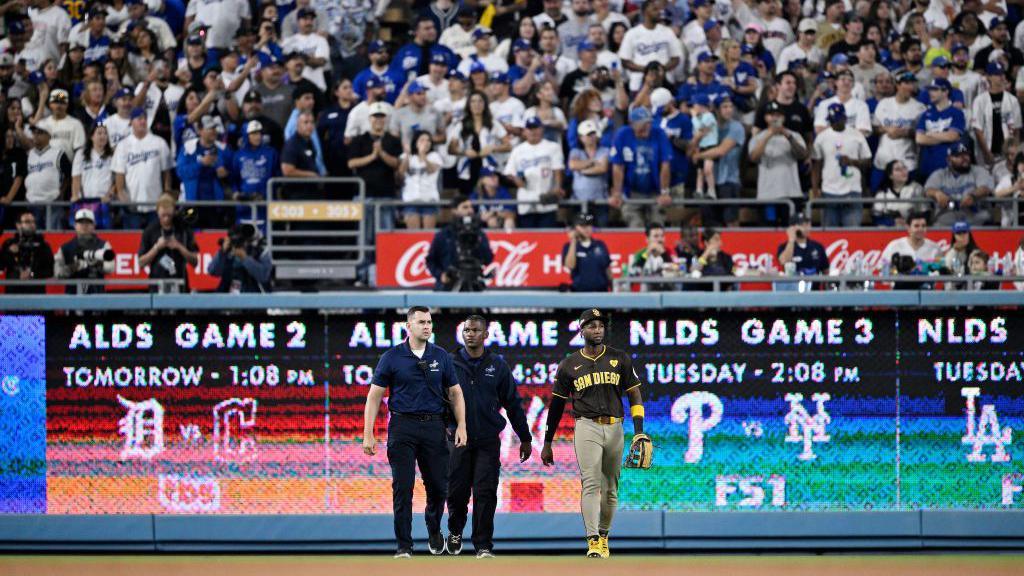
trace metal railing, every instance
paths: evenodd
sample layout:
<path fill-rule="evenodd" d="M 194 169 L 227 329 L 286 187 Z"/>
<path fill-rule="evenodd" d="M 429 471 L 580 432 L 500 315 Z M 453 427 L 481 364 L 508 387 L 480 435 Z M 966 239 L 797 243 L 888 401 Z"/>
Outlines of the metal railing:
<path fill-rule="evenodd" d="M 76 288 L 77 294 L 83 295 L 87 293 L 87 288 L 97 286 L 105 287 L 110 286 L 147 288 L 156 287 L 157 293 L 164 294 L 179 293 L 185 284 L 184 279 L 68 279 L 51 278 L 53 279 L 24 280 L 14 279 L 0 279 L 0 287 L 27 287 L 72 286 Z"/>
<path fill-rule="evenodd" d="M 195 201 L 181 200 L 176 203 L 180 214 L 183 209 L 194 208 L 213 208 L 236 209 L 240 207 L 249 207 L 249 221 L 255 223 L 262 223 L 262 218 L 259 212 L 260 208 L 265 208 L 267 204 L 266 200 L 254 201 Z M 66 209 L 76 204 L 69 201 L 60 201 L 48 202 L 42 205 L 36 203 L 24 201 L 17 201 L 10 204 L 13 208 L 32 209 L 45 209 L 44 222 L 37 222 L 37 228 L 44 232 L 59 232 L 65 230 L 51 230 L 47 228 L 53 210 L 61 208 Z M 115 200 L 104 204 L 112 208 L 121 208 L 128 209 L 138 207 L 155 207 L 158 203 L 154 201 L 150 202 L 136 202 Z M 74 216 L 66 212 L 64 216 L 65 222 Z M 95 199 L 86 199 L 86 201 L 100 201 Z M 145 211 L 149 213 L 153 211 Z"/>
<path fill-rule="evenodd" d="M 853 204 L 860 204 L 862 211 L 867 205 L 884 204 L 909 204 L 925 206 L 927 211 L 934 213 L 939 204 L 933 198 L 921 197 L 905 199 L 892 198 L 888 199 L 871 197 L 849 198 L 820 197 L 807 200 L 807 210 L 810 215 L 816 209 L 823 209 L 829 206 Z M 1019 198 L 1015 197 L 998 198 L 990 196 L 976 201 L 977 206 L 1012 204 L 1012 226 L 1019 226 Z M 828 229 L 823 218 L 820 225 L 821 229 Z"/>
<path fill-rule="evenodd" d="M 1024 275 L 862 275 L 858 274 L 846 275 L 810 275 L 798 276 L 782 275 L 774 274 L 751 274 L 739 276 L 724 275 L 695 277 L 689 276 L 639 276 L 616 278 L 614 282 L 615 290 L 628 291 L 634 285 L 645 285 L 672 286 L 672 290 L 681 290 L 690 285 L 700 286 L 711 285 L 714 292 L 722 291 L 723 285 L 764 284 L 769 283 L 776 287 L 782 285 L 783 291 L 793 291 L 794 287 L 804 282 L 809 292 L 815 284 L 841 291 L 854 290 L 861 291 L 873 289 L 876 285 L 913 284 L 925 289 L 925 285 L 943 284 L 944 290 L 954 286 L 957 291 L 973 290 L 976 284 L 1015 282 L 1024 282 Z"/>

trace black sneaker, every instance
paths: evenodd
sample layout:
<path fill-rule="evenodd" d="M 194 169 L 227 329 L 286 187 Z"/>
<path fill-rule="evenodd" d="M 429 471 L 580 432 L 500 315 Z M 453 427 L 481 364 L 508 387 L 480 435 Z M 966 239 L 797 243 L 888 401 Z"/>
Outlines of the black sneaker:
<path fill-rule="evenodd" d="M 431 554 L 436 555 L 440 555 L 444 553 L 445 549 L 445 542 L 440 532 L 429 535 L 428 542 L 428 548 Z"/>
<path fill-rule="evenodd" d="M 455 555 L 459 555 L 461 552 L 463 547 L 460 534 L 449 534 L 449 535 L 445 543 L 445 548 L 448 554 Z"/>
<path fill-rule="evenodd" d="M 394 556 L 395 559 L 406 559 L 412 557 L 412 551 L 409 549 L 399 549 Z"/>

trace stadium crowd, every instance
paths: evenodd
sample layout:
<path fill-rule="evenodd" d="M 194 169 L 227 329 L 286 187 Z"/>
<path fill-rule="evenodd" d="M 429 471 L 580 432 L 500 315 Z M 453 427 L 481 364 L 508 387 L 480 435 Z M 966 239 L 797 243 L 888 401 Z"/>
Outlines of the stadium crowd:
<path fill-rule="evenodd" d="M 394 5 L 410 15 L 408 37 L 390 38 L 380 21 L 389 0 L 10 0 L 0 5 L 5 34 L 0 43 L 0 155 L 0 217 L 6 230 L 20 224 L 26 211 L 40 230 L 76 229 L 85 217 L 95 229 L 152 229 L 139 254 L 148 263 L 171 256 L 177 268 L 195 262 L 195 248 L 185 232 L 155 248 L 161 225 L 157 207 L 178 201 L 261 200 L 271 177 L 357 176 L 365 180 L 367 198 L 402 201 L 393 212 L 386 208 L 379 228 L 433 229 L 448 217 L 440 209 L 450 196 L 470 200 L 487 228 L 554 228 L 587 213 L 569 242 L 589 245 L 589 225 L 641 228 L 675 223 L 681 202 L 701 200 L 696 220 L 707 226 L 763 225 L 801 229 L 807 199 L 823 198 L 822 222 L 829 227 L 911 226 L 916 219 L 943 227 L 1015 224 L 1024 177 L 1024 153 L 1020 148 L 1024 86 L 1024 31 L 1020 6 L 1003 0 L 785 0 L 464 0 L 417 0 Z M 244 211 L 201 208 L 194 228 L 231 228 Z M 780 202 L 748 210 L 717 201 L 740 198 Z"/>

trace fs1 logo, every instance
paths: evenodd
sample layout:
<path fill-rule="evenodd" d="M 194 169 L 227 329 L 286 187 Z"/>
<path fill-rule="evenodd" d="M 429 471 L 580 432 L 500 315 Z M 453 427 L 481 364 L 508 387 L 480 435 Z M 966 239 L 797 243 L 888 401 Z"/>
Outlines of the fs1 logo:
<path fill-rule="evenodd" d="M 962 397 L 966 398 L 966 433 L 962 438 L 962 444 L 972 445 L 972 452 L 966 456 L 967 462 L 986 462 L 986 456 L 983 450 L 987 444 L 996 447 L 991 457 L 991 462 L 1010 462 L 1010 455 L 1006 453 L 1005 446 L 1012 442 L 1012 431 L 1010 427 L 1000 428 L 997 412 L 993 404 L 981 405 L 981 415 L 976 419 L 976 404 L 975 399 L 980 396 L 980 388 L 974 387 L 965 387 L 961 389 Z"/>
<path fill-rule="evenodd" d="M 818 458 L 813 449 L 813 443 L 826 443 L 830 441 L 830 437 L 827 431 L 827 426 L 831 422 L 831 418 L 825 408 L 825 402 L 831 399 L 829 393 L 816 393 L 811 396 L 816 405 L 816 412 L 812 417 L 802 404 L 803 395 L 799 393 L 790 393 L 785 395 L 785 400 L 790 403 L 790 410 L 783 418 L 788 430 L 784 441 L 788 443 L 803 442 L 803 450 L 797 458 L 802 461 L 809 461 Z"/>

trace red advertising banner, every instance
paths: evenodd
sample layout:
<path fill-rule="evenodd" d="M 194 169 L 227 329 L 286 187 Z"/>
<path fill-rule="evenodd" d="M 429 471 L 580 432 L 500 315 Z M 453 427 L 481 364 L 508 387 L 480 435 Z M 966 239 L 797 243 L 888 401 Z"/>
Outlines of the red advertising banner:
<path fill-rule="evenodd" d="M 487 231 L 495 260 L 486 270 L 495 273 L 487 286 L 495 288 L 533 288 L 556 287 L 570 281 L 562 262 L 562 250 L 568 239 L 564 231 Z M 376 246 L 377 286 L 384 288 L 433 287 L 434 280 L 429 273 L 425 261 L 434 233 L 429 232 L 392 232 L 378 234 Z M 812 231 L 812 238 L 825 247 L 834 271 L 858 272 L 862 269 L 874 270 L 881 267 L 880 256 L 889 241 L 907 234 L 900 230 L 874 230 L 844 231 Z M 783 231 L 722 230 L 723 249 L 732 255 L 739 274 L 755 274 L 777 270 L 776 249 L 787 239 Z M 1024 229 L 974 231 L 974 237 L 979 246 L 996 258 L 998 269 L 1012 271 L 1013 259 Z M 595 237 L 605 242 L 611 254 L 615 276 L 621 275 L 623 265 L 633 253 L 645 246 L 644 233 L 613 230 L 596 232 Z M 930 231 L 928 237 L 948 249 L 951 238 L 950 231 Z M 666 233 L 667 246 L 674 247 L 679 239 L 678 231 Z"/>
<path fill-rule="evenodd" d="M 142 233 L 134 231 L 97 231 L 97 236 L 109 241 L 116 255 L 114 272 L 107 279 L 129 280 L 148 279 L 148 269 L 140 268 L 138 260 L 138 253 Z M 200 254 L 198 264 L 189 270 L 189 280 L 191 289 L 199 291 L 211 291 L 216 289 L 220 280 L 206 273 L 207 268 L 219 248 L 219 239 L 225 236 L 225 232 L 197 232 L 195 235 Z M 44 237 L 56 253 L 62 245 L 74 237 L 74 232 L 46 233 Z M 109 286 L 107 291 L 128 290 L 138 291 L 141 287 L 123 286 Z M 46 292 L 57 294 L 64 293 L 65 286 L 49 286 Z M 0 242 L 6 240 L 11 234 L 0 235 Z"/>

